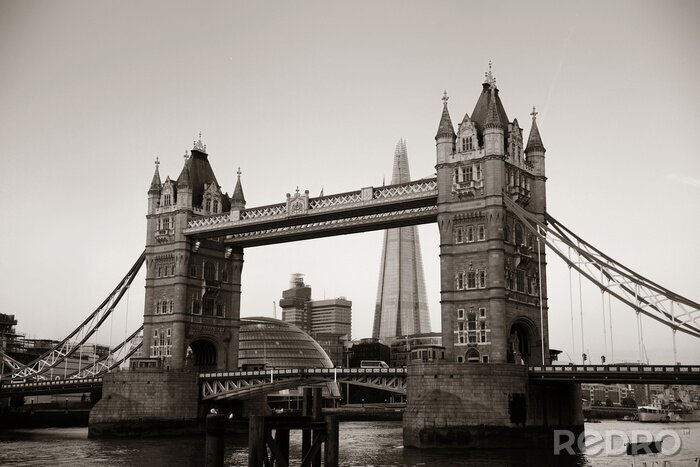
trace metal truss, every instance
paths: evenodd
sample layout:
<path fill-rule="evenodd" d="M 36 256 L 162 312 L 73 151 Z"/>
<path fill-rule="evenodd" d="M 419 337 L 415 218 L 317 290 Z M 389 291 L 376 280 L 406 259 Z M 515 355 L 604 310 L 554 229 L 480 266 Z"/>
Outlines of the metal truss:
<path fill-rule="evenodd" d="M 93 335 L 111 314 L 128 289 L 145 260 L 145 250 L 112 292 L 93 313 L 62 341 L 53 348 L 32 362 L 13 371 L 11 376 L 12 380 L 31 379 L 46 379 L 45 373 L 59 365 L 67 358 L 80 350 L 81 346 Z"/>
<path fill-rule="evenodd" d="M 518 205 L 508 197 L 504 196 L 505 204 L 519 219 L 527 229 L 548 246 L 571 268 L 576 270 L 603 291 L 608 293 L 635 310 L 671 328 L 675 332 L 680 331 L 700 339 L 700 305 L 665 288 L 637 273 L 605 254 L 585 241 L 548 214 L 541 220 Z M 578 260 L 571 260 L 570 251 L 578 255 Z"/>
<path fill-rule="evenodd" d="M 102 376 L 104 374 L 121 365 L 140 349 L 142 345 L 142 336 L 143 324 L 138 329 L 117 346 L 111 349 L 110 353 L 83 367 L 67 375 L 68 379 L 90 378 Z"/>
<path fill-rule="evenodd" d="M 242 399 L 301 386 L 327 383 L 346 383 L 385 390 L 402 394 L 406 394 L 406 370 L 402 368 L 378 369 L 350 369 L 336 368 L 328 369 L 315 368 L 311 369 L 274 369 L 263 371 L 245 371 L 221 373 L 210 373 L 200 374 L 201 388 L 201 396 L 203 400 L 234 399 Z"/>

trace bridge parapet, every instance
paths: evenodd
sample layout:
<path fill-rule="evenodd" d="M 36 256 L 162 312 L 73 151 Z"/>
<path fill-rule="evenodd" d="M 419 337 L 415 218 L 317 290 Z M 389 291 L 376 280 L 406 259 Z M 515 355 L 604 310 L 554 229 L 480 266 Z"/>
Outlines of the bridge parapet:
<path fill-rule="evenodd" d="M 549 366 L 537 366 L 529 367 L 529 380 L 560 381 L 590 383 L 623 383 L 628 382 L 649 383 L 684 384 L 700 384 L 700 365 L 571 365 L 553 365 Z"/>

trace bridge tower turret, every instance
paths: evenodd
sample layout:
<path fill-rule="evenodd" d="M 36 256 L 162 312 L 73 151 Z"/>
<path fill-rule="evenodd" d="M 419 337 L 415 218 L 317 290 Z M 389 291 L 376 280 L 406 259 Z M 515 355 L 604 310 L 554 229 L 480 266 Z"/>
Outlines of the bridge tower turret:
<path fill-rule="evenodd" d="M 243 260 L 243 250 L 223 245 L 222 238 L 204 239 L 191 238 L 183 234 L 190 220 L 197 217 L 229 213 L 232 201 L 222 192 L 209 162 L 207 151 L 201 139 L 196 141 L 190 155 L 185 157 L 184 165 L 176 182 L 167 177 L 161 185 L 158 165 L 149 189 L 148 222 L 146 248 L 146 287 L 144 313 L 144 332 L 142 357 L 152 360 L 157 359 L 160 366 L 175 370 L 191 367 L 225 370 L 237 370 L 241 272 Z M 239 205 L 243 196 L 239 178 L 236 188 Z"/>
<path fill-rule="evenodd" d="M 438 226 L 440 230 L 441 272 L 441 316 L 443 340 L 447 359 L 456 362 L 538 364 L 542 362 L 542 345 L 547 362 L 546 295 L 542 295 L 544 316 L 540 317 L 539 266 L 544 270 L 544 254 L 538 259 L 536 242 L 504 204 L 504 196 L 508 196 L 530 211 L 544 214 L 544 151 L 535 125 L 527 160 L 523 154 L 522 132 L 516 119 L 510 123 L 501 101 L 495 79 L 489 70 L 471 117 L 465 114 L 456 135 L 452 132 L 445 95 L 442 115 L 437 136 Z M 543 272 L 542 289 L 546 291 Z"/>

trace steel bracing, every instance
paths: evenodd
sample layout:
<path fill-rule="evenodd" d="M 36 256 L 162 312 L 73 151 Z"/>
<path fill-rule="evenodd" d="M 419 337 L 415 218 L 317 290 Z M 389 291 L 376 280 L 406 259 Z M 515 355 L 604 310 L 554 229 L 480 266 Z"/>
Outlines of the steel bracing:
<path fill-rule="evenodd" d="M 78 370 L 68 374 L 66 378 L 90 378 L 100 376 L 118 367 L 125 362 L 141 348 L 142 344 L 142 338 L 143 324 L 137 330 L 128 337 L 123 342 L 116 346 L 106 355 L 98 359 L 89 365 L 82 367 Z"/>
<path fill-rule="evenodd" d="M 345 383 L 381 389 L 406 395 L 406 368 L 391 368 L 387 369 L 369 368 L 332 368 L 328 369 L 315 368 L 311 369 L 273 369 L 262 371 L 248 371 L 217 373 L 200 373 L 201 391 L 202 400 L 241 399 L 301 386 L 326 383 Z"/>
<path fill-rule="evenodd" d="M 671 328 L 674 332 L 680 331 L 700 339 L 700 305 L 665 288 L 637 273 L 606 255 L 575 234 L 547 213 L 542 219 L 525 210 L 508 197 L 504 196 L 506 206 L 517 216 L 524 226 L 563 260 L 569 267 L 574 269 L 600 288 L 635 310 Z M 579 259 L 570 259 L 570 252 L 574 253 Z"/>
<path fill-rule="evenodd" d="M 46 379 L 45 374 L 62 363 L 69 357 L 78 352 L 87 341 L 100 327 L 111 314 L 121 299 L 126 293 L 145 260 L 145 250 L 108 297 L 104 300 L 98 308 L 92 313 L 71 333 L 53 348 L 32 362 L 12 370 L 11 376 L 12 380 L 35 379 Z M 112 367 L 112 362 L 106 364 L 108 369 Z M 95 362 L 90 362 L 87 366 L 91 366 Z"/>

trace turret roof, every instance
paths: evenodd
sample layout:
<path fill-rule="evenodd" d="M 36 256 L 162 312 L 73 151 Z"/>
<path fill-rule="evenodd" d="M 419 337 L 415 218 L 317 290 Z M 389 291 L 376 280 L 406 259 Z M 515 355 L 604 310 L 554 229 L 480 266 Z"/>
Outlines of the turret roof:
<path fill-rule="evenodd" d="M 237 180 L 231 200 L 231 205 L 235 207 L 240 206 L 241 208 L 245 207 L 246 201 L 244 196 L 240 178 L 241 174 L 240 167 L 237 172 Z"/>
<path fill-rule="evenodd" d="M 537 112 L 533 106 L 532 119 L 532 125 L 530 133 L 525 151 L 530 152 L 536 150 L 545 151 L 537 125 L 536 118 Z"/>
<path fill-rule="evenodd" d="M 443 109 L 439 126 L 437 133 L 435 137 L 436 140 L 443 136 L 448 136 L 456 139 L 456 136 L 452 122 L 447 107 L 447 102 L 449 98 L 445 90 L 442 100 L 443 100 Z"/>
<path fill-rule="evenodd" d="M 156 156 L 155 166 L 155 170 L 149 190 L 149 192 L 160 192 L 161 190 L 162 185 L 159 173 L 159 166 L 160 162 Z"/>

